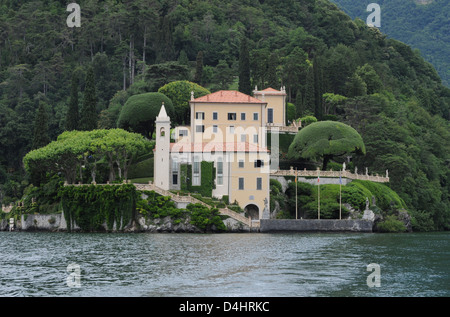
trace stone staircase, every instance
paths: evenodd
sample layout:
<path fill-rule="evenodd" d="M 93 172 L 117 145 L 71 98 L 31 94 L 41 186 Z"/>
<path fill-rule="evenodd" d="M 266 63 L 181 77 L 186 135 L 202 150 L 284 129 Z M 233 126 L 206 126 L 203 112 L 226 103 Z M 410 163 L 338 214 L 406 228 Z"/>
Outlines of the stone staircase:
<path fill-rule="evenodd" d="M 165 196 L 170 196 L 171 200 L 177 203 L 185 203 L 200 204 L 208 208 L 216 207 L 208 204 L 194 197 L 190 196 L 190 193 L 186 196 L 180 196 L 179 194 L 175 194 L 169 191 L 160 188 L 156 186 L 152 183 L 146 184 L 140 184 L 134 183 L 136 189 L 142 191 L 154 191 L 159 194 Z M 248 226 L 252 229 L 259 228 L 259 221 L 252 221 L 250 217 L 246 217 L 241 214 L 227 208 L 218 208 L 219 213 L 230 217 Z"/>

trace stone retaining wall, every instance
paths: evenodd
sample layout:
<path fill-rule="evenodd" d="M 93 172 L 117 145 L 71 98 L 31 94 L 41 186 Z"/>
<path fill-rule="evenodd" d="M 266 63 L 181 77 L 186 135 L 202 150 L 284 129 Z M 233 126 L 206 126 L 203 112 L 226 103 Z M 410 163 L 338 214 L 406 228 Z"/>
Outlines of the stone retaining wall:
<path fill-rule="evenodd" d="M 346 219 L 342 220 L 324 219 L 304 219 L 300 220 L 290 219 L 260 219 L 260 232 L 294 232 L 292 231 L 301 232 L 372 232 L 373 225 L 373 221 L 356 219 L 354 220 Z"/>

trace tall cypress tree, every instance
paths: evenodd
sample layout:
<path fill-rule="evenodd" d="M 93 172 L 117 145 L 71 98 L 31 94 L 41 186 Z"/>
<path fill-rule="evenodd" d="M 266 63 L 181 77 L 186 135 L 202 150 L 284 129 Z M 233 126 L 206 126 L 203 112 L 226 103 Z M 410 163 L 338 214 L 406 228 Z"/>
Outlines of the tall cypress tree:
<path fill-rule="evenodd" d="M 50 139 L 48 135 L 48 118 L 47 113 L 45 108 L 45 104 L 43 101 L 39 101 L 39 106 L 36 115 L 34 125 L 34 132 L 32 145 L 32 149 L 37 149 L 45 146 L 50 143 Z"/>
<path fill-rule="evenodd" d="M 159 29 L 157 34 L 156 47 L 157 52 L 156 57 L 156 62 L 161 63 L 173 60 L 175 56 L 175 52 L 172 33 L 173 33 L 173 27 L 170 19 L 167 15 L 160 17 L 159 25 Z"/>
<path fill-rule="evenodd" d="M 203 52 L 201 51 L 199 51 L 197 55 L 196 62 L 196 71 L 195 75 L 194 82 L 200 85 L 202 85 L 203 69 Z"/>
<path fill-rule="evenodd" d="M 250 61 L 248 45 L 247 39 L 244 36 L 241 41 L 240 51 L 239 58 L 239 91 L 246 94 L 250 95 L 252 91 L 250 77 Z"/>
<path fill-rule="evenodd" d="M 96 109 L 97 99 L 96 95 L 95 82 L 94 72 L 92 67 L 90 67 L 86 75 L 85 87 L 83 103 L 81 111 L 80 123 L 79 125 L 81 130 L 89 131 L 97 128 L 98 115 Z"/>
<path fill-rule="evenodd" d="M 316 117 L 318 120 L 322 120 L 323 116 L 323 96 L 322 98 L 323 92 L 323 73 L 322 64 L 319 57 L 316 57 L 313 62 L 314 84 L 314 92 L 315 96 L 314 98 L 315 104 L 315 108 L 314 112 Z"/>
<path fill-rule="evenodd" d="M 67 131 L 70 131 L 78 129 L 79 121 L 79 105 L 78 96 L 79 80 L 78 76 L 76 72 L 74 72 L 72 76 L 71 96 L 70 97 L 69 106 L 66 118 L 66 125 L 65 127 Z"/>
<path fill-rule="evenodd" d="M 276 70 L 278 65 L 277 56 L 274 52 L 269 57 L 268 63 L 267 78 L 268 87 L 274 88 L 275 89 L 279 89 L 279 82 Z"/>
<path fill-rule="evenodd" d="M 306 111 L 313 113 L 315 113 L 315 94 L 314 73 L 313 68 L 314 67 L 310 66 L 307 71 L 306 84 L 304 96 L 304 106 Z"/>

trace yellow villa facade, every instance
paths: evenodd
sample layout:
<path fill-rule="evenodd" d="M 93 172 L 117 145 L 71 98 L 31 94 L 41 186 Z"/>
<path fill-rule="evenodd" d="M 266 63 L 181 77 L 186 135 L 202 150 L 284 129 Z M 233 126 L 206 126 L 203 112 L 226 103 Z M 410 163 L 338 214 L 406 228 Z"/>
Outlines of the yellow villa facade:
<path fill-rule="evenodd" d="M 213 197 L 221 198 L 227 195 L 230 202 L 236 201 L 248 214 L 254 221 L 263 218 L 264 211 L 268 209 L 270 197 L 270 154 L 266 145 L 266 127 L 273 125 L 283 126 L 285 122 L 285 99 L 286 95 L 283 89 L 279 91 L 269 88 L 262 91 L 254 91 L 254 97 L 235 91 L 220 91 L 198 98 L 190 97 L 191 125 L 187 127 L 176 127 L 172 136 L 175 142 L 170 143 L 170 120 L 163 106 L 156 120 L 156 140 L 154 165 L 154 185 L 166 190 L 180 190 L 182 182 L 186 181 L 195 186 L 201 186 L 202 178 L 201 162 L 214 162 L 214 188 L 211 193 Z M 182 177 L 180 168 L 184 163 L 191 166 L 192 172 L 189 179 Z"/>

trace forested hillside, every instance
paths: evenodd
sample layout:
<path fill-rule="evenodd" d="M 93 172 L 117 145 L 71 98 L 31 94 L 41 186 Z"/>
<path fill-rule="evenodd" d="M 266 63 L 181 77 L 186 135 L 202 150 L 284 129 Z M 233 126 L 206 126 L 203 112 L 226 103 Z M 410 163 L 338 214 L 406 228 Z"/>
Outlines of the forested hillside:
<path fill-rule="evenodd" d="M 10 1 L 0 3 L 0 201 L 9 202 L 20 197 L 30 181 L 23 168 L 22 157 L 37 144 L 53 140 L 68 127 L 68 109 L 80 109 L 80 117 L 87 117 L 83 104 L 91 102 L 96 105 L 97 124 L 98 128 L 116 128 L 120 109 L 131 95 L 146 92 L 155 92 L 164 85 L 175 80 L 193 81 L 211 91 L 257 86 L 261 88 L 286 86 L 289 101 L 296 106 L 293 118 L 313 115 L 320 119 L 338 120 L 353 126 L 363 137 L 367 154 L 354 160 L 354 166 L 367 167 L 371 173 L 384 174 L 388 168 L 392 187 L 403 199 L 424 230 L 449 228 L 450 214 L 450 157 L 449 113 L 450 90 L 443 85 L 435 69 L 410 47 L 397 40 L 389 39 L 376 28 L 368 28 L 363 21 L 352 19 L 328 0 L 166 0 L 106 1 L 78 0 L 81 10 L 81 28 L 69 28 L 66 24 L 66 2 L 53 0 L 31 1 Z M 250 79 L 242 86 L 246 69 Z"/>
<path fill-rule="evenodd" d="M 418 49 L 426 60 L 433 64 L 446 86 L 450 87 L 450 21 L 448 15 L 450 8 L 450 2 L 446 0 L 381 0 L 377 1 L 367 0 L 360 1 L 346 0 L 331 0 L 354 19 L 359 18 L 365 21 L 370 12 L 366 12 L 367 5 L 374 2 L 380 5 L 381 11 L 381 25 L 380 30 L 391 38 L 394 38 L 412 46 L 414 49 Z"/>

